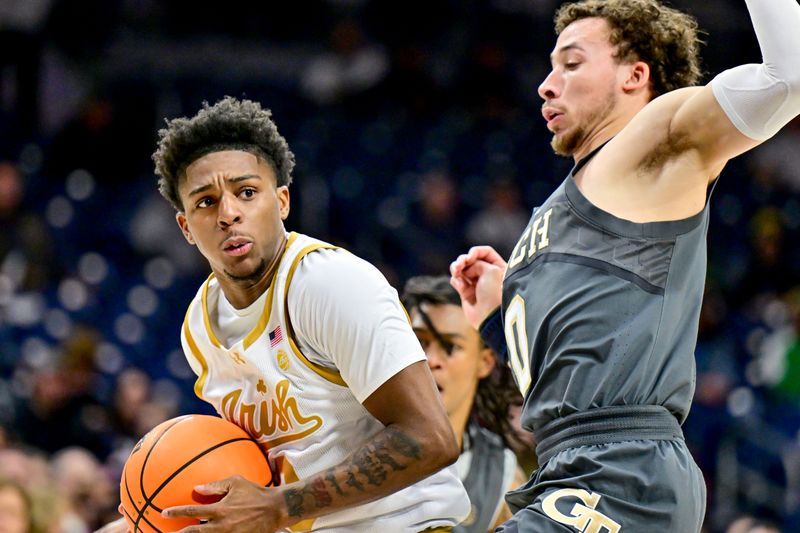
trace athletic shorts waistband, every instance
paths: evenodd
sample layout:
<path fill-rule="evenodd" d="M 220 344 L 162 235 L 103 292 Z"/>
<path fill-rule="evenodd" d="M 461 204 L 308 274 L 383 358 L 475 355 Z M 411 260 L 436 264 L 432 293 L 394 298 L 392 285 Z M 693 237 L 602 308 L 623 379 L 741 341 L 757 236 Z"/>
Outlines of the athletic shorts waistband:
<path fill-rule="evenodd" d="M 576 413 L 553 420 L 534 432 L 537 444 L 536 451 L 540 466 L 560 452 L 570 448 L 632 440 L 683 440 L 683 434 L 677 419 L 665 407 L 646 405 L 644 406 L 626 406 L 604 407 Z"/>

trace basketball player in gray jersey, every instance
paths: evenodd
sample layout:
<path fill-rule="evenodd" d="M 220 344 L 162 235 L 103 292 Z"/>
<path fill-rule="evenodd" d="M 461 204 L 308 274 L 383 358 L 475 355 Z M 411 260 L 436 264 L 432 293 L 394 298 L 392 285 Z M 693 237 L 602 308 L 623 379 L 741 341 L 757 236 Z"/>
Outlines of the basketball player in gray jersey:
<path fill-rule="evenodd" d="M 586 0 L 562 6 L 556 16 L 557 43 L 551 55 L 552 70 L 538 89 L 555 152 L 574 158 L 576 165 L 561 186 L 535 212 L 507 263 L 489 247 L 475 247 L 451 264 L 451 283 L 459 291 L 466 316 L 492 347 L 506 343 L 508 360 L 525 399 L 522 424 L 535 434 L 540 467 L 524 486 L 507 497 L 516 514 L 497 531 L 610 533 L 651 531 L 683 533 L 701 530 L 706 494 L 703 479 L 683 440 L 680 425 L 688 414 L 695 380 L 693 355 L 706 268 L 705 242 L 710 191 L 727 161 L 767 140 L 800 112 L 800 7 L 796 0 L 745 0 L 763 55 L 763 64 L 740 66 L 721 73 L 704 87 L 692 87 L 698 77 L 696 23 L 690 17 L 652 0 Z"/>

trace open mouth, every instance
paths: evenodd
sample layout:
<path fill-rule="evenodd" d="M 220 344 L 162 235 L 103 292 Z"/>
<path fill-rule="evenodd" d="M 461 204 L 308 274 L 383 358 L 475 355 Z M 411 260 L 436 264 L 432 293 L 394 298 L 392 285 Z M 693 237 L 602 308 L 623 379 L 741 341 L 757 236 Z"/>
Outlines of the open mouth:
<path fill-rule="evenodd" d="M 223 248 L 224 252 L 230 255 L 237 256 L 243 255 L 249 252 L 253 246 L 252 242 L 243 239 L 237 238 L 233 238 L 235 239 L 230 239 L 225 242 Z"/>
<path fill-rule="evenodd" d="M 542 107 L 542 114 L 543 118 L 547 121 L 547 125 L 550 126 L 561 117 L 565 114 L 564 113 L 552 107 Z"/>

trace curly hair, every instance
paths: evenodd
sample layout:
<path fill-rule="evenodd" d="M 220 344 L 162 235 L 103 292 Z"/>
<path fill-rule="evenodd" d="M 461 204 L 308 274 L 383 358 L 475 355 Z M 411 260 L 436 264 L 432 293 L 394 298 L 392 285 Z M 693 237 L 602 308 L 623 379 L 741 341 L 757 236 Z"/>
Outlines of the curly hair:
<path fill-rule="evenodd" d="M 517 444 L 522 442 L 516 430 L 510 423 L 510 406 L 521 405 L 522 399 L 509 368 L 505 365 L 496 363 L 491 373 L 486 377 L 479 380 L 470 417 L 473 421 L 495 433 L 502 439 L 505 447 L 513 448 L 512 443 Z M 457 305 L 460 309 L 461 303 L 459 294 L 449 283 L 449 278 L 445 276 L 418 276 L 407 280 L 401 300 L 408 311 L 417 310 L 434 336 L 439 335 L 421 308 L 422 303 L 434 305 Z M 486 345 L 481 340 L 481 348 Z"/>
<path fill-rule="evenodd" d="M 702 74 L 700 67 L 699 52 L 700 39 L 697 21 L 692 16 L 661 4 L 658 0 L 585 0 L 561 5 L 555 16 L 555 31 L 558 36 L 570 24 L 583 18 L 598 17 L 606 20 L 611 30 L 610 43 L 617 47 L 616 59 L 620 62 L 644 61 L 651 69 L 652 89 L 655 97 L 676 89 L 697 84 Z"/>
<path fill-rule="evenodd" d="M 211 106 L 205 101 L 201 110 L 192 118 L 181 117 L 167 121 L 167 127 L 158 131 L 158 147 L 152 156 L 158 181 L 159 191 L 179 212 L 184 209 L 178 192 L 179 180 L 188 165 L 209 153 L 232 149 L 246 151 L 267 162 L 275 172 L 278 186 L 288 186 L 291 182 L 295 159 L 285 139 L 280 135 L 268 109 L 263 109 L 257 101 L 241 100 L 228 96 Z"/>

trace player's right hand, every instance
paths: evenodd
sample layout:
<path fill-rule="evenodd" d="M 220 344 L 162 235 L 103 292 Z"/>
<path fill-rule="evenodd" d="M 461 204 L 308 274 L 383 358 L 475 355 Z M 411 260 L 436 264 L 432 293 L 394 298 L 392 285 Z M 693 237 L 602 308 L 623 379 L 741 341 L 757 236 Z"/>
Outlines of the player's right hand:
<path fill-rule="evenodd" d="M 480 325 L 502 302 L 502 281 L 506 271 L 507 264 L 499 254 L 490 246 L 476 246 L 471 248 L 467 254 L 460 255 L 450 266 L 451 278 L 450 282 L 460 295 L 463 309 L 468 322 L 477 330 Z"/>
<path fill-rule="evenodd" d="M 114 521 L 107 524 L 96 531 L 95 533 L 130 533 L 130 532 L 124 518 L 119 519 Z"/>

